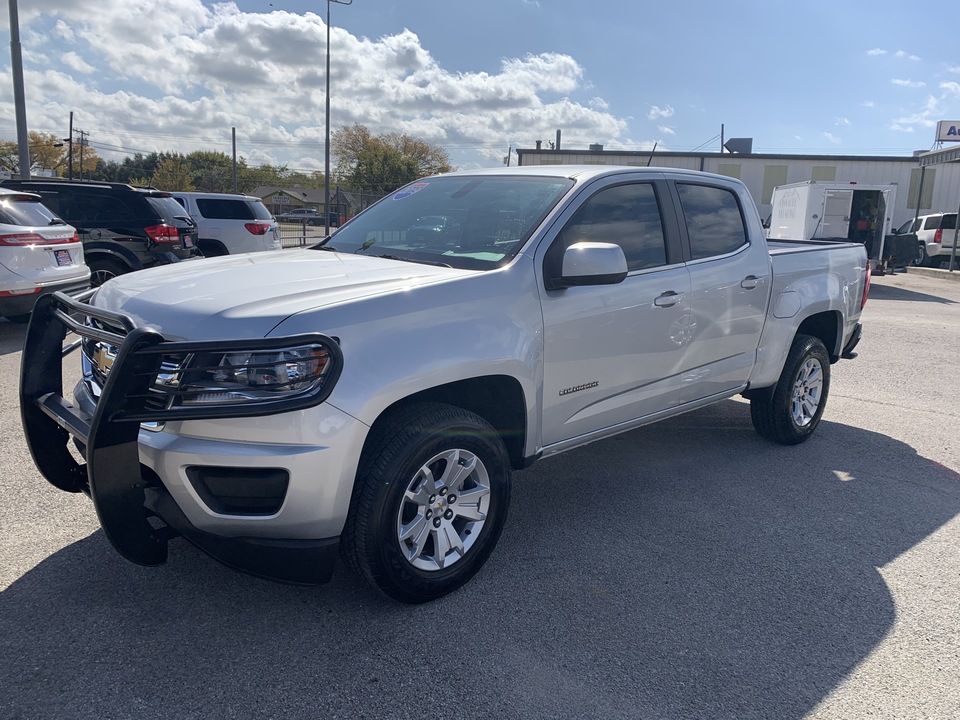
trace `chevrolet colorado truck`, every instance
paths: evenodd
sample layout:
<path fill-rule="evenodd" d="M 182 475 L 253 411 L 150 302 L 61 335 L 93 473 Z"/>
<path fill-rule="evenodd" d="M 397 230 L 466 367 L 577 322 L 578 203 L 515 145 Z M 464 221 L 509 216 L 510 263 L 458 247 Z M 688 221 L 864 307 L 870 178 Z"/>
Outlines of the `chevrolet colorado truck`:
<path fill-rule="evenodd" d="M 480 569 L 496 545 L 509 509 L 512 471 L 593 441 L 738 395 L 748 397 L 755 430 L 772 442 L 795 445 L 811 436 L 825 411 L 832 362 L 854 357 L 871 276 L 863 245 L 829 241 L 767 241 L 755 205 L 743 184 L 728 177 L 664 168 L 548 166 L 460 172 L 422 179 L 392 193 L 311 248 L 210 259 L 119 276 L 79 297 L 56 294 L 39 299 L 26 335 L 21 380 L 21 415 L 32 457 L 42 474 L 60 490 L 89 494 L 106 537 L 123 557 L 146 566 L 166 562 L 168 539 L 180 535 L 235 569 L 282 581 L 317 585 L 329 580 L 338 556 L 386 595 L 402 602 L 423 603 L 459 588 Z M 77 349 L 83 372 L 72 393 L 64 391 L 63 359 Z"/>

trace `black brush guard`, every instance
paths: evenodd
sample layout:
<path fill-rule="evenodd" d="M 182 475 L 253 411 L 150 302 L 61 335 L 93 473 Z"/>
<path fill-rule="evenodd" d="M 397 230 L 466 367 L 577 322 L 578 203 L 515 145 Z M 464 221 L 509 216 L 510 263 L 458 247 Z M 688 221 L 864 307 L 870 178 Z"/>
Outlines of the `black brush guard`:
<path fill-rule="evenodd" d="M 150 566 L 165 563 L 171 527 L 223 563 L 259 576 L 283 581 L 310 584 L 328 581 L 336 554 L 337 538 L 309 540 L 219 537 L 193 528 L 161 483 L 147 483 L 141 470 L 138 442 L 141 423 L 210 418 L 262 416 L 314 406 L 326 400 L 342 369 L 342 355 L 336 342 L 327 336 L 315 334 L 236 341 L 169 341 L 151 327 L 139 327 L 126 315 L 92 307 L 87 302 L 93 290 L 73 298 L 60 292 L 40 297 L 33 311 L 22 354 L 20 403 L 23 427 L 33 460 L 44 477 L 61 491 L 89 493 L 106 537 L 121 555 L 132 562 Z M 293 398 L 234 405 L 173 407 L 157 402 L 155 383 L 163 358 L 205 352 L 262 351 L 319 343 L 328 350 L 332 365 L 321 387 Z M 63 358 L 80 346 L 84 338 L 105 343 L 118 349 L 92 416 L 65 400 L 63 389 Z M 71 435 L 85 448 L 85 464 L 78 463 L 68 447 Z M 64 347 L 68 331 L 81 338 Z M 151 515 L 163 519 L 165 527 L 150 521 Z"/>

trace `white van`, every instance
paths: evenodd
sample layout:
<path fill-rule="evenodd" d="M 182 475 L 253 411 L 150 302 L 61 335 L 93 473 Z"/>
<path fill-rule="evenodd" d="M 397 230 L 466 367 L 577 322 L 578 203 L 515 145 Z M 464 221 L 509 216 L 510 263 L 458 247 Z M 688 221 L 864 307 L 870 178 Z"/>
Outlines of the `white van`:
<path fill-rule="evenodd" d="M 65 223 L 41 202 L 39 195 L 0 187 L 0 315 L 13 322 L 27 322 L 38 296 L 55 291 L 78 292 L 89 287 L 90 269 L 84 262 L 83 248 L 75 228 Z"/>
<path fill-rule="evenodd" d="M 171 192 L 172 197 L 183 206 L 197 225 L 198 233 L 197 247 L 205 257 L 210 257 L 281 249 L 281 242 L 277 223 L 258 197 L 236 194 L 191 192 Z"/>

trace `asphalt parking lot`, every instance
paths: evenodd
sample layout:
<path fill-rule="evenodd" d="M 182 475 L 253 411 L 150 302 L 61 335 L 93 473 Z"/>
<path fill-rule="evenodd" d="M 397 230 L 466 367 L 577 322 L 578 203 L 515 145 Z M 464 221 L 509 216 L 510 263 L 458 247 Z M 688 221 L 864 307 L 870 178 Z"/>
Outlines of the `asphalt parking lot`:
<path fill-rule="evenodd" d="M 875 278 L 858 359 L 836 365 L 825 420 L 810 442 L 791 448 L 770 445 L 753 433 L 747 403 L 734 400 L 573 451 L 516 474 L 509 521 L 492 559 L 467 587 L 430 605 L 408 607 L 382 600 L 342 568 L 321 588 L 288 587 L 251 578 L 224 568 L 181 541 L 173 541 L 168 565 L 150 569 L 129 564 L 110 549 L 87 498 L 58 492 L 39 478 L 20 433 L 16 386 L 24 327 L 0 323 L 0 718 L 740 718 L 948 718 L 960 714 L 960 383 L 954 368 L 960 357 L 960 284 L 935 275 L 898 275 Z"/>

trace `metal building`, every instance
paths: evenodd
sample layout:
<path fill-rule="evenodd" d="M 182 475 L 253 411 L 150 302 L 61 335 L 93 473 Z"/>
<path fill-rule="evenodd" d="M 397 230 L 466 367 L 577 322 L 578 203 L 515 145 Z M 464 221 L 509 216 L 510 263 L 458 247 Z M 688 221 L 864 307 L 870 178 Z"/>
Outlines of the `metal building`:
<path fill-rule="evenodd" d="M 770 216 L 772 189 L 783 184 L 812 180 L 869 184 L 897 183 L 898 189 L 892 208 L 891 227 L 895 228 L 919 214 L 956 210 L 960 201 L 960 162 L 948 162 L 934 166 L 920 163 L 921 150 L 911 156 L 788 155 L 772 154 L 695 152 L 607 151 L 596 144 L 587 150 L 567 149 L 516 149 L 520 166 L 565 164 L 653 166 L 699 170 L 737 178 L 744 182 L 751 193 L 763 218 Z"/>

